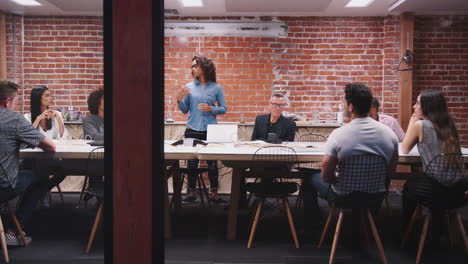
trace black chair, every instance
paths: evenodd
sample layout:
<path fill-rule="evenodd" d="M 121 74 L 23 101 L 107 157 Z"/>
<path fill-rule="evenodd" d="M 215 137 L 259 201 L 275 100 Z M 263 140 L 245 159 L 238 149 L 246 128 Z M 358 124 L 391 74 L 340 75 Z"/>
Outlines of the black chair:
<path fill-rule="evenodd" d="M 468 160 L 468 156 L 456 153 L 452 153 L 444 154 L 442 153 L 433 158 L 426 167 L 424 172 L 425 176 L 431 178 L 428 185 L 419 187 L 420 198 L 416 201 L 418 204 L 413 214 L 403 237 L 401 244 L 402 249 L 405 246 L 409 238 L 417 217 L 426 209 L 430 212 L 423 217 L 423 227 L 421 232 L 416 260 L 416 263 L 420 263 L 429 226 L 432 216 L 432 210 L 436 210 L 443 211 L 448 224 L 448 228 L 450 231 L 450 218 L 455 219 L 464 243 L 465 250 L 468 252 L 468 238 L 458 209 L 462 207 L 468 203 L 468 199 L 463 192 L 467 190 L 467 183 L 468 171 L 465 164 Z M 449 231 L 449 237 L 452 244 L 452 236 Z M 453 190 L 459 190 L 454 194 Z"/>
<path fill-rule="evenodd" d="M 308 133 L 310 134 L 305 134 L 300 136 L 298 140 L 298 142 L 325 142 L 327 141 L 327 137 L 320 134 Z"/>
<path fill-rule="evenodd" d="M 300 173 L 301 174 L 300 179 L 303 179 L 304 175 L 308 174 L 311 169 L 317 169 L 317 170 L 321 169 L 321 162 L 310 162 L 308 163 L 303 163 L 299 164 L 296 168 Z M 311 133 L 302 135 L 298 138 L 298 142 L 326 142 L 328 138 L 324 136 L 319 134 L 318 134 Z M 296 204 L 296 208 L 300 208 L 302 204 L 303 198 L 302 192 L 302 188 L 300 188 L 297 197 Z"/>
<path fill-rule="evenodd" d="M 282 146 L 272 146 L 258 149 L 254 154 L 250 167 L 253 173 L 257 178 L 256 182 L 246 184 L 245 189 L 257 197 L 256 207 L 254 205 L 254 214 L 252 220 L 252 224 L 247 248 L 251 248 L 261 211 L 266 198 L 272 198 L 281 199 L 287 215 L 295 246 L 296 248 L 300 248 L 288 200 L 289 195 L 297 191 L 298 187 L 298 183 L 289 181 L 290 170 L 291 166 L 298 163 L 298 159 L 296 153 L 293 148 Z"/>
<path fill-rule="evenodd" d="M 90 236 L 87 245 L 85 252 L 89 253 L 101 218 L 103 209 L 104 191 L 104 147 L 99 147 L 92 150 L 89 154 L 87 161 L 86 171 L 86 175 L 89 179 L 85 188 L 85 194 L 97 198 L 99 205 Z"/>
<path fill-rule="evenodd" d="M 208 166 L 206 161 L 201 161 L 194 159 L 196 160 L 179 160 L 178 173 L 173 174 L 174 176 L 173 180 L 177 181 L 174 187 L 178 189 L 174 191 L 173 196 L 171 200 L 170 207 L 176 206 L 179 207 L 175 202 L 176 198 L 175 196 L 181 194 L 184 185 L 184 181 L 187 179 L 188 181 L 189 174 L 193 172 L 196 176 L 196 183 L 202 204 L 203 207 L 205 207 L 204 199 L 206 198 L 209 207 L 211 207 L 211 203 L 208 191 L 205 184 L 205 179 L 204 174 L 208 173 Z M 206 137 L 204 133 L 198 133 L 193 131 L 188 135 L 192 138 L 202 140 Z M 185 135 L 181 138 L 182 142 L 186 138 Z M 177 175 L 181 177 L 178 179 L 174 179 Z M 176 197 L 178 201 L 180 197 Z"/>
<path fill-rule="evenodd" d="M 205 207 L 204 198 L 206 198 L 209 207 L 211 207 L 211 203 L 208 191 L 206 187 L 204 177 L 203 175 L 208 172 L 208 168 L 206 162 L 207 161 L 189 160 L 190 161 L 183 160 L 179 160 L 179 172 L 181 177 L 179 181 L 180 185 L 177 187 L 181 190 L 183 187 L 184 180 L 189 177 L 190 172 L 195 170 L 196 176 L 196 182 L 200 196 L 201 201 L 203 207 Z M 192 167 L 197 166 L 196 169 Z"/>
<path fill-rule="evenodd" d="M 9 206 L 7 202 L 19 195 L 19 194 L 14 193 L 11 186 L 7 189 L 11 189 L 11 192 L 4 192 L 0 190 L 0 204 L 4 205 L 7 209 L 12 218 L 18 234 L 19 234 L 24 246 L 26 247 L 28 246 L 27 241 L 18 220 L 17 220 L 16 216 Z M 6 263 L 9 263 L 9 258 L 4 228 L 3 223 L 1 216 L 0 217 L 0 240 L 2 245 L 2 249 L 4 257 Z M 0 164 L 0 173 L 2 176 L 2 178 L 9 178 L 2 164 Z"/>
<path fill-rule="evenodd" d="M 369 154 L 351 156 L 338 162 L 337 172 L 338 176 L 334 185 L 341 190 L 348 190 L 350 193 L 346 195 L 336 197 L 332 204 L 332 206 L 324 227 L 318 246 L 319 249 L 323 244 L 325 238 L 332 218 L 336 209 L 339 209 L 339 214 L 330 255 L 329 263 L 333 263 L 345 210 L 350 209 L 355 213 L 359 213 L 361 222 L 361 228 L 367 240 L 367 231 L 365 221 L 366 217 L 370 225 L 373 236 L 383 263 L 387 263 L 383 248 L 371 211 L 379 207 L 385 195 L 385 191 L 379 192 L 374 192 L 377 190 L 385 190 L 385 180 L 389 172 L 386 159 L 382 156 Z"/>

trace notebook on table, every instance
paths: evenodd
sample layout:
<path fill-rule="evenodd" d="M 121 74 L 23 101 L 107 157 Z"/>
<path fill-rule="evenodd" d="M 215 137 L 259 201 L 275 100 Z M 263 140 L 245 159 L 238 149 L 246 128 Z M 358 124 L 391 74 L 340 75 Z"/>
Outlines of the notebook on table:
<path fill-rule="evenodd" d="M 235 124 L 210 124 L 207 128 L 207 142 L 210 143 L 233 143 L 233 142 L 237 141 L 238 131 L 238 126 Z"/>

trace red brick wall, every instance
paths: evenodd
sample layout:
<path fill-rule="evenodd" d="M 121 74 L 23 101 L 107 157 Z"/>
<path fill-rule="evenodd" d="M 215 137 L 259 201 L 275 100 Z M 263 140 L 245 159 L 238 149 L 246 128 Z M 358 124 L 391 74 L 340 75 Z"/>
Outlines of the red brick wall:
<path fill-rule="evenodd" d="M 344 85 L 351 82 L 359 82 L 368 85 L 379 99 L 384 98 L 382 111 L 396 116 L 397 110 L 398 75 L 394 74 L 399 51 L 399 17 L 280 17 L 276 20 L 287 22 L 288 37 L 224 37 L 212 36 L 181 38 L 171 36 L 165 38 L 165 80 L 166 102 L 171 97 L 171 104 L 166 106 L 166 117 L 172 116 L 176 120 L 187 120 L 177 108 L 175 100 L 175 91 L 191 80 L 190 69 L 192 55 L 202 53 L 213 60 L 217 68 L 217 78 L 224 90 L 228 106 L 228 113 L 218 119 L 222 121 L 253 121 L 256 115 L 266 113 L 267 102 L 273 90 L 290 93 L 289 98 L 292 105 L 285 110 L 304 116 L 308 119 L 318 118 L 323 121 L 335 122 L 339 104 L 343 94 Z M 198 18 L 183 18 L 187 20 Z"/>
<path fill-rule="evenodd" d="M 75 111 L 87 111 L 87 95 L 94 89 L 103 87 L 103 33 L 102 18 L 96 17 L 25 17 L 9 15 L 7 19 L 7 52 L 8 78 L 13 79 L 23 86 L 24 95 L 20 95 L 19 111 L 29 112 L 29 94 L 32 87 L 36 85 L 45 85 L 49 87 L 54 97 L 55 109 L 67 109 L 71 103 Z M 13 28 L 16 19 L 16 53 L 13 52 L 14 39 Z"/>
<path fill-rule="evenodd" d="M 420 16 L 415 18 L 415 37 L 414 54 L 419 68 L 414 71 L 414 84 L 413 97 L 416 98 L 420 91 L 431 89 L 442 90 L 447 99 L 449 110 L 454 118 L 461 140 L 463 146 L 468 147 L 468 16 Z"/>

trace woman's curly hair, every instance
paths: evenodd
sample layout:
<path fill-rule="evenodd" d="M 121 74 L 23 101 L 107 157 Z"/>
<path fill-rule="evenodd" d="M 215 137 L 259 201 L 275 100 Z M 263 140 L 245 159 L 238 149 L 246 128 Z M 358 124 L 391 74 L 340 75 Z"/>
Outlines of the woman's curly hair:
<path fill-rule="evenodd" d="M 202 56 L 194 56 L 191 61 L 195 60 L 197 65 L 200 65 L 202 68 L 203 73 L 206 82 L 211 81 L 216 82 L 216 68 L 214 64 L 211 59 L 206 58 L 208 57 Z"/>
<path fill-rule="evenodd" d="M 101 102 L 101 99 L 104 95 L 104 90 L 103 88 L 99 88 L 91 93 L 88 97 L 87 102 L 90 113 L 94 115 L 98 115 L 99 111 L 99 107 Z"/>

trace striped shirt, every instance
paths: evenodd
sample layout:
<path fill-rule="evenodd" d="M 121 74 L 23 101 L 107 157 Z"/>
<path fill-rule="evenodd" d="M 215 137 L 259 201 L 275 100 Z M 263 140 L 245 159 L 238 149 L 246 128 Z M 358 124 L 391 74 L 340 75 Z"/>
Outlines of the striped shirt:
<path fill-rule="evenodd" d="M 392 129 L 395 134 L 397 135 L 399 143 L 400 141 L 401 143 L 405 135 L 405 133 L 398 122 L 394 117 L 387 115 L 383 114 L 379 114 L 379 122 L 387 126 Z"/>

